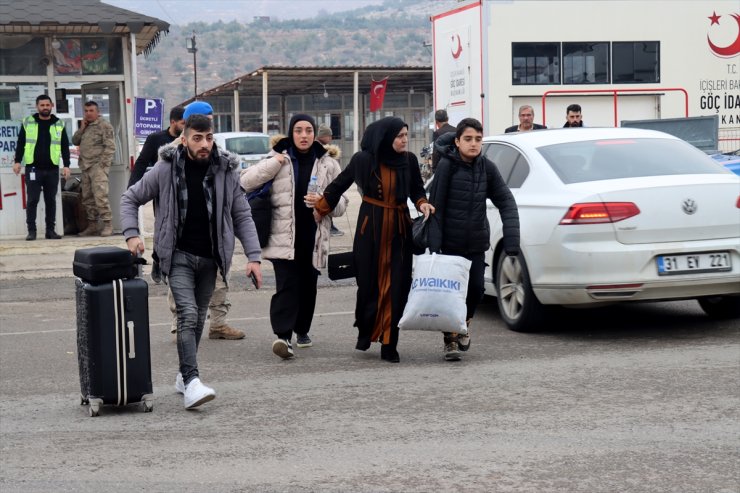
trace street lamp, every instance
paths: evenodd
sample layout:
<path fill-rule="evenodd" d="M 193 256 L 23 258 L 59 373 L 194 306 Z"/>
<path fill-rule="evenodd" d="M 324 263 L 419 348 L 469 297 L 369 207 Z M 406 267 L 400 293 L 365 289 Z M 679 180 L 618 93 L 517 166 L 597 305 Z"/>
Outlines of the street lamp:
<path fill-rule="evenodd" d="M 186 39 L 186 48 L 188 52 L 193 54 L 194 79 L 194 96 L 197 100 L 197 63 L 196 54 L 197 52 L 195 31 L 192 32 L 192 37 Z"/>

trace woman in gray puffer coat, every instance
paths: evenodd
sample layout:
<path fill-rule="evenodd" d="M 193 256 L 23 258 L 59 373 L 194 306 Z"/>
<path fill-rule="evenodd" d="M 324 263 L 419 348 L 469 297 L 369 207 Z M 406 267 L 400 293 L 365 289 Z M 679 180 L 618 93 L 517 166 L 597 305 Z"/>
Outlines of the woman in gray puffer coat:
<path fill-rule="evenodd" d="M 471 261 L 466 303 L 468 327 L 484 292 L 485 253 L 490 247 L 490 228 L 487 217 L 486 199 L 490 199 L 497 208 L 503 223 L 503 243 L 506 254 L 516 256 L 519 252 L 519 220 L 517 207 L 514 197 L 494 164 L 481 154 L 483 131 L 481 123 L 474 118 L 465 118 L 457 125 L 456 132 L 444 134 L 434 144 L 441 157 L 436 170 L 429 201 L 436 207 L 436 215 L 441 231 L 440 245 L 432 245 L 432 251 L 437 250 L 443 254 L 461 256 Z M 460 360 L 460 351 L 467 351 L 470 344 L 469 332 L 463 336 L 456 333 L 444 332 L 445 359 L 449 361 Z"/>

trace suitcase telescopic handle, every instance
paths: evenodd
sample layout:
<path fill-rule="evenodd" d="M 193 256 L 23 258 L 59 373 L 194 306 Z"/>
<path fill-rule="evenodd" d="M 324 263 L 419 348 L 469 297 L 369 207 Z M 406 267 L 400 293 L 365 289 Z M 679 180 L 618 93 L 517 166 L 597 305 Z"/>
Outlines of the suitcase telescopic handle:
<path fill-rule="evenodd" d="M 128 359 L 135 359 L 135 349 L 134 326 L 134 321 L 128 321 L 127 324 L 128 332 L 129 346 Z"/>

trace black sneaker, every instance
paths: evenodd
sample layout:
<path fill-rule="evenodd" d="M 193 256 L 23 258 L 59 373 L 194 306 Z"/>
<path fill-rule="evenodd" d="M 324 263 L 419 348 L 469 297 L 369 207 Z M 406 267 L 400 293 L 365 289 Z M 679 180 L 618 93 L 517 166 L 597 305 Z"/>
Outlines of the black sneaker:
<path fill-rule="evenodd" d="M 52 230 L 48 230 L 47 232 L 46 230 L 45 237 L 47 239 L 52 239 L 57 240 L 62 238 L 62 237 Z"/>
<path fill-rule="evenodd" d="M 287 339 L 278 338 L 273 342 L 272 347 L 273 353 L 280 357 L 284 359 L 289 359 L 294 357 L 294 352 L 290 341 Z"/>
<path fill-rule="evenodd" d="M 25 241 L 32 241 L 36 240 L 36 235 L 37 235 L 36 231 L 29 231 L 25 239 L 27 240 Z"/>
<path fill-rule="evenodd" d="M 302 334 L 297 335 L 297 342 L 296 344 L 298 348 L 305 348 L 312 347 L 312 341 L 308 335 L 308 334 Z"/>

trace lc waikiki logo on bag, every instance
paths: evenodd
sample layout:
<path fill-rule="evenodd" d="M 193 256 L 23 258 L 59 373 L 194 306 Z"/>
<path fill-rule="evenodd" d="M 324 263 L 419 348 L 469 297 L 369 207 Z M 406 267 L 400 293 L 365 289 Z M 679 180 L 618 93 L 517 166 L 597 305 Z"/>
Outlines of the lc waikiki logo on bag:
<path fill-rule="evenodd" d="M 430 254 L 416 255 L 411 287 L 407 303 L 399 325 L 400 329 L 467 333 L 466 317 L 467 311 L 466 304 L 467 288 L 471 261 L 462 257 L 432 253 Z"/>

